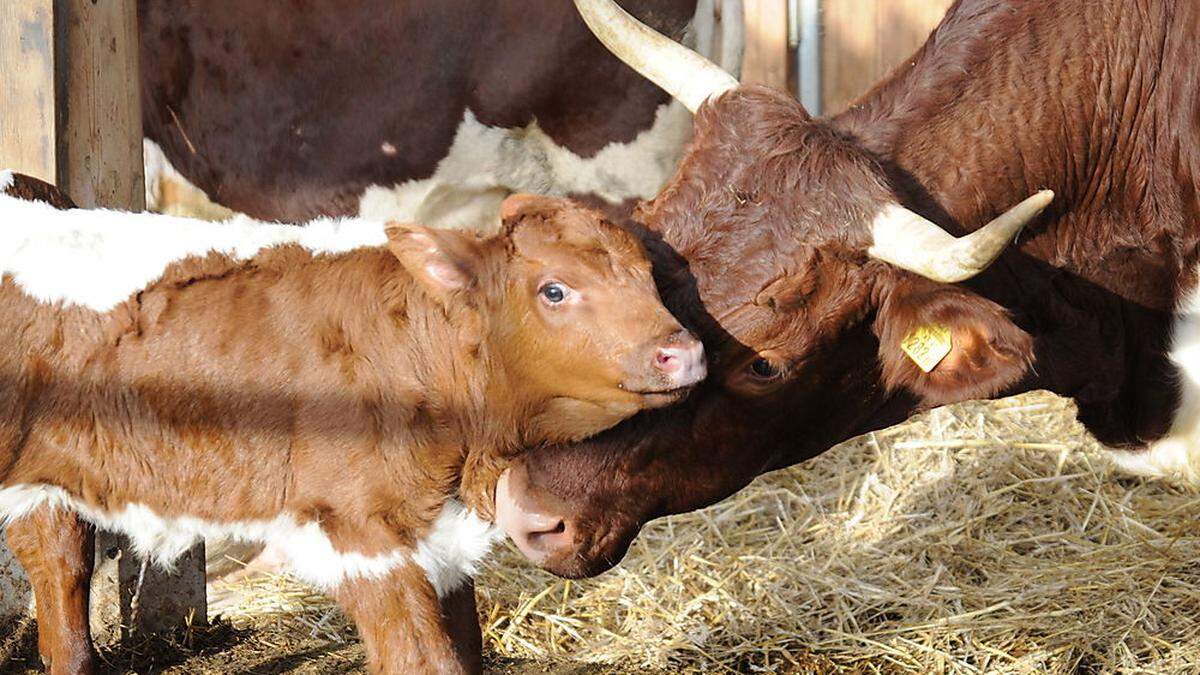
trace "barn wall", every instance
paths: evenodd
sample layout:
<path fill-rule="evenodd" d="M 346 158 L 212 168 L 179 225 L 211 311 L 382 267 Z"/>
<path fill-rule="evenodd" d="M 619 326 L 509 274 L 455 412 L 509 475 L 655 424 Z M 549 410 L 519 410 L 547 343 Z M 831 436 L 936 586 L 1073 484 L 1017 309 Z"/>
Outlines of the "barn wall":
<path fill-rule="evenodd" d="M 819 108 L 822 114 L 841 110 L 919 48 L 954 0 L 745 0 L 745 15 L 747 43 L 742 82 L 762 83 L 804 94 L 806 105 Z M 805 76 L 820 80 L 815 83 L 801 82 Z M 818 93 L 811 92 L 814 83 Z"/>
<path fill-rule="evenodd" d="M 910 56 L 920 47 L 954 0 L 822 0 L 820 13 L 822 25 L 821 61 L 823 113 L 838 112 L 883 77 L 895 66 Z"/>

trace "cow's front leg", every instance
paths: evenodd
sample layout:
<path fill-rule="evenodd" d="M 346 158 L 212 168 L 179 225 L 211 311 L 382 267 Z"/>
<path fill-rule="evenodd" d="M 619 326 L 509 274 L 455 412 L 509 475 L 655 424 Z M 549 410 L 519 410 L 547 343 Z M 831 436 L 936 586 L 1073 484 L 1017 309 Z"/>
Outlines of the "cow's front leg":
<path fill-rule="evenodd" d="M 474 645 L 456 646 L 452 626 L 462 633 L 458 624 L 463 617 L 463 595 L 453 595 L 446 599 L 453 609 L 452 620 L 443 614 L 443 604 L 421 568 L 413 564 L 404 564 L 385 575 L 377 577 L 360 577 L 344 581 L 336 590 L 336 597 L 355 623 L 366 649 L 371 672 L 393 674 L 424 673 L 479 673 L 478 625 Z M 460 656 L 460 650 L 471 653 L 465 659 Z"/>
<path fill-rule="evenodd" d="M 460 663 L 465 671 L 475 673 L 482 671 L 482 638 L 473 580 L 468 578 L 459 586 L 441 598 L 441 610 Z"/>
<path fill-rule="evenodd" d="M 48 506 L 42 506 L 7 526 L 7 539 L 10 547 L 31 580 L 36 601 L 39 652 L 48 671 L 53 674 L 74 674 L 95 672 L 96 662 L 89 627 L 89 598 L 94 556 L 94 531 L 71 511 Z"/>

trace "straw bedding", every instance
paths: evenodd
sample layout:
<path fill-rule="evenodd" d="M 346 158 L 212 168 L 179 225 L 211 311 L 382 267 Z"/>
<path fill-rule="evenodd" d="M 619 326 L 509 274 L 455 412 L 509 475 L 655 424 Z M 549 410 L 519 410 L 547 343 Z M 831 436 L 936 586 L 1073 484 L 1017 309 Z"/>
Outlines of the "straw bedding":
<path fill-rule="evenodd" d="M 852 440 L 801 466 L 771 474 L 716 507 L 651 523 L 618 569 L 586 582 L 566 582 L 534 569 L 511 550 L 502 551 L 479 581 L 480 610 L 488 649 L 499 654 L 540 660 L 609 663 L 621 670 L 939 673 L 1070 672 L 1200 672 L 1200 494 L 1182 487 L 1115 476 L 1098 445 L 1075 423 L 1072 403 L 1042 392 L 994 402 L 973 402 L 936 410 L 894 428 Z M 342 641 L 352 632 L 327 599 L 285 578 L 258 578 L 228 589 L 212 608 L 238 625 L 289 624 L 314 635 Z"/>

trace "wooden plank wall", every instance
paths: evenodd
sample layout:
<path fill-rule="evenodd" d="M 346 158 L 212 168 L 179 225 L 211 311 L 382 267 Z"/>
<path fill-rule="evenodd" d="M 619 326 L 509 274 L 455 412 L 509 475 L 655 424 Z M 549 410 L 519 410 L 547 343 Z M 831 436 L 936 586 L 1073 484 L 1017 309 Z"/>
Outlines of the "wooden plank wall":
<path fill-rule="evenodd" d="M 0 74 L 0 138 L 0 168 L 12 168 L 52 183 L 56 180 L 54 68 L 55 64 L 54 45 L 53 0 L 2 0 L 0 4 Z"/>
<path fill-rule="evenodd" d="M 954 0 L 822 0 L 822 83 L 823 113 L 838 112 L 866 91 L 899 63 L 910 56 L 921 46 Z"/>
<path fill-rule="evenodd" d="M 58 185 L 81 207 L 106 207 L 133 210 L 144 209 L 140 100 L 135 0 L 1 0 L 0 5 L 0 113 L 0 167 L 15 169 Z"/>

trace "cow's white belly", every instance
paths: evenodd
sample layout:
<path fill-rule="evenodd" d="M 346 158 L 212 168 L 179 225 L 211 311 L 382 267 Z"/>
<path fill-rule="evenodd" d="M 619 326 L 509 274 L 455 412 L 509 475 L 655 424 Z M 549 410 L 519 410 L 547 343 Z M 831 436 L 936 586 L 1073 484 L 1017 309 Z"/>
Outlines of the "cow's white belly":
<path fill-rule="evenodd" d="M 349 579 L 382 577 L 404 564 L 415 564 L 422 569 L 440 597 L 453 590 L 475 573 L 478 565 L 503 533 L 455 500 L 448 501 L 428 533 L 412 548 L 397 549 L 383 554 L 367 555 L 351 551 L 337 551 L 316 522 L 298 524 L 291 516 L 283 515 L 271 520 L 216 522 L 189 517 L 162 517 L 142 504 L 132 504 L 119 511 L 101 512 L 72 498 L 60 488 L 36 485 L 19 485 L 0 490 L 0 523 L 17 520 L 43 505 L 69 509 L 97 527 L 127 535 L 136 553 L 167 569 L 201 538 L 214 538 L 266 544 L 282 553 L 288 569 L 297 577 L 319 588 L 332 589 Z"/>
<path fill-rule="evenodd" d="M 1171 479 L 1200 486 L 1200 288 L 1195 288 L 1187 295 L 1177 310 L 1172 333 L 1170 359 L 1177 369 L 1177 380 L 1175 384 L 1179 390 L 1179 403 L 1168 434 L 1141 451 L 1112 450 L 1110 454 L 1115 464 L 1122 470 L 1136 475 Z"/>

